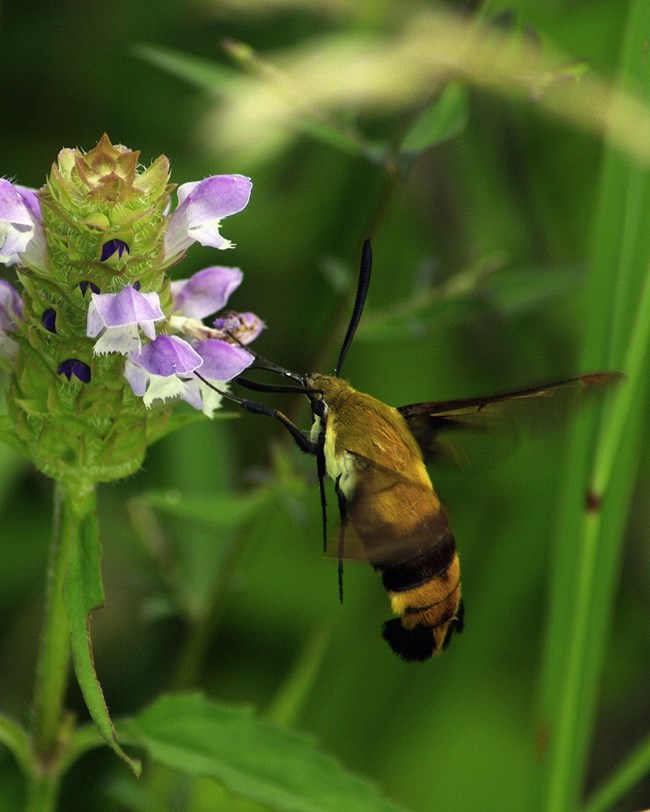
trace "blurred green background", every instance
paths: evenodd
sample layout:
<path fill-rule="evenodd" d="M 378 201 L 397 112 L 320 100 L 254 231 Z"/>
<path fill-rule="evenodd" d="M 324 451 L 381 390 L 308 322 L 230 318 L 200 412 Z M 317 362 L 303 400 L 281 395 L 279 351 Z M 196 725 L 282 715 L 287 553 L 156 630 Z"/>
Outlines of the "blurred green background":
<path fill-rule="evenodd" d="M 264 149 L 266 132 L 258 132 L 260 150 L 227 150 L 206 135 L 206 118 L 220 98 L 151 64 L 135 45 L 167 47 L 233 68 L 221 45 L 225 39 L 247 42 L 263 57 L 279 49 L 313 48 L 322 34 L 390 31 L 398 4 L 373 0 L 303 4 L 225 3 L 218 0 L 27 4 L 9 0 L 0 7 L 0 82 L 4 120 L 0 142 L 0 173 L 25 185 L 39 187 L 61 146 L 93 147 L 102 133 L 141 152 L 144 164 L 165 152 L 177 184 L 225 171 L 251 175 L 255 187 L 249 207 L 222 227 L 237 248 L 219 257 L 197 245 L 174 273 L 183 277 L 215 261 L 242 267 L 246 280 L 230 301 L 235 309 L 258 312 L 269 327 L 255 347 L 291 370 L 332 369 L 349 309 L 361 241 L 373 235 L 375 272 L 363 326 L 346 361 L 345 378 L 392 405 L 488 393 L 577 374 L 589 313 L 584 291 L 603 147 L 599 140 L 539 114 L 534 101 L 517 103 L 472 89 L 467 124 L 457 136 L 422 154 L 404 180 L 387 179 L 379 166 L 300 132 L 276 149 Z M 336 565 L 321 555 L 318 496 L 313 461 L 302 457 L 273 422 L 248 415 L 193 426 L 154 446 L 139 476 L 100 490 L 107 605 L 93 621 L 96 663 L 113 717 L 132 712 L 174 686 L 199 687 L 218 700 L 246 703 L 309 734 L 347 767 L 376 781 L 387 795 L 412 810 L 521 810 L 529 807 L 542 743 L 534 722 L 547 606 L 549 562 L 564 445 L 562 433 L 524 442 L 504 461 L 485 460 L 469 472 L 432 472 L 452 520 L 462 563 L 467 627 L 440 659 L 422 665 L 399 662 L 380 638 L 381 623 L 390 616 L 385 594 L 369 566 L 347 565 L 343 607 L 337 602 Z M 27 713 L 40 623 L 51 513 L 51 485 L 4 447 L 0 451 L 0 711 L 23 718 Z M 650 577 L 647 438 L 639 437 L 645 452 L 627 529 L 624 562 L 589 768 L 589 786 L 596 784 L 649 729 Z M 615 75 L 629 3 L 607 0 L 491 3 L 490 15 L 511 8 L 524 37 L 524 25 L 606 78 Z M 84 758 L 65 780 L 63 809 L 143 809 L 139 788 L 112 754 L 100 750 Z M 386 335 L 370 329 L 378 317 L 430 290 L 447 291 L 485 271 L 492 283 L 469 283 L 470 295 L 417 318 L 407 310 Z M 180 784 L 154 770 L 143 778 L 167 789 L 159 809 L 211 809 L 216 802 L 205 787 Z M 376 142 L 396 142 L 414 113 L 377 110 L 361 115 L 360 128 Z M 0 755 L 0 807 L 14 809 L 21 779 L 10 757 Z M 267 396 L 307 429 L 310 417 L 303 403 Z M 649 805 L 650 780 L 616 807 L 626 811 Z M 82 701 L 72 689 L 69 702 L 85 719 Z M 448 4 L 469 13 L 479 4 Z M 82 801 L 76 789 L 82 785 L 93 788 Z"/>

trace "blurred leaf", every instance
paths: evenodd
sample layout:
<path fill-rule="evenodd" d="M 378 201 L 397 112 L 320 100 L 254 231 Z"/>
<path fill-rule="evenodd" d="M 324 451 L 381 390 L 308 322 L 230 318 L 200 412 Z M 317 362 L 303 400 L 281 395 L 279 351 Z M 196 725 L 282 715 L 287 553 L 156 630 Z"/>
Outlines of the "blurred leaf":
<path fill-rule="evenodd" d="M 288 727 L 295 722 L 307 698 L 311 693 L 327 652 L 331 637 L 331 628 L 323 624 L 314 627 L 306 639 L 290 671 L 276 693 L 265 714 L 267 720 L 279 726 Z"/>
<path fill-rule="evenodd" d="M 577 265 L 550 267 L 523 266 L 506 268 L 490 276 L 479 290 L 479 295 L 487 297 L 491 306 L 500 312 L 512 315 L 517 315 L 536 308 L 549 300 L 559 298 L 568 294 L 584 281 L 584 266 Z"/>
<path fill-rule="evenodd" d="M 142 544 L 155 563 L 167 589 L 167 597 L 158 596 L 146 606 L 148 613 L 160 616 L 178 611 L 193 622 L 210 614 L 215 604 L 220 602 L 245 546 L 246 534 L 238 531 L 249 524 L 273 498 L 271 489 L 260 488 L 243 495 L 222 491 L 213 496 L 185 494 L 179 491 L 151 492 L 128 502 L 132 524 Z M 161 515 L 166 517 L 168 521 L 160 520 Z"/>
<path fill-rule="evenodd" d="M 351 155 L 361 155 L 372 163 L 381 164 L 389 153 L 385 145 L 368 141 L 355 132 L 341 125 L 305 115 L 297 118 L 292 122 L 295 128 L 320 141 Z"/>
<path fill-rule="evenodd" d="M 634 749 L 604 782 L 600 785 L 589 799 L 583 808 L 583 812 L 605 812 L 614 808 L 617 803 L 637 784 L 650 773 L 650 734 L 638 745 Z"/>
<path fill-rule="evenodd" d="M 92 718 L 107 743 L 116 754 L 125 761 L 136 775 L 140 774 L 141 766 L 138 761 L 130 758 L 118 744 L 100 684 L 95 671 L 90 633 L 90 616 L 92 611 L 102 606 L 104 599 L 100 560 L 100 543 L 96 515 L 93 511 L 79 518 L 77 539 L 71 548 L 64 590 L 64 600 L 69 626 L 75 673 L 86 704 Z"/>
<path fill-rule="evenodd" d="M 486 269 L 482 267 L 459 274 L 443 284 L 417 294 L 410 299 L 392 307 L 366 314 L 358 329 L 357 337 L 370 341 L 407 341 L 416 336 L 422 336 L 474 315 L 483 310 L 493 310 L 506 315 L 517 315 L 536 308 L 548 300 L 566 295 L 581 282 L 582 269 L 577 266 L 546 268 L 518 266 Z"/>
<path fill-rule="evenodd" d="M 210 60 L 155 45 L 140 44 L 133 47 L 135 54 L 152 65 L 212 93 L 227 95 L 239 92 L 240 73 Z M 383 145 L 366 142 L 354 129 L 326 118 L 323 114 L 303 103 L 299 105 L 298 115 L 293 118 L 292 127 L 344 152 L 355 155 L 361 154 L 372 162 L 381 162 L 387 153 Z M 263 60 L 247 45 L 228 41 L 224 44 L 228 53 L 243 67 L 279 82 L 285 81 L 278 70 Z"/>
<path fill-rule="evenodd" d="M 139 44 L 132 49 L 136 56 L 156 67 L 161 69 L 196 86 L 211 92 L 227 93 L 235 86 L 238 75 L 236 71 L 207 59 L 195 56 L 159 45 Z"/>
<path fill-rule="evenodd" d="M 206 143 L 218 143 L 221 148 L 251 148 L 262 137 L 270 142 L 287 144 L 278 135 L 292 129 L 296 114 L 303 112 L 306 104 L 322 116 L 353 110 L 357 115 L 366 111 L 392 114 L 417 107 L 430 97 L 431 89 L 448 80 L 450 75 L 468 84 L 529 104 L 535 102 L 538 110 L 587 132 L 603 137 L 643 163 L 650 163 L 650 109 L 635 92 L 615 87 L 609 80 L 591 73 L 576 82 L 581 72 L 567 56 L 545 44 L 544 48 L 471 17 L 442 8 L 401 3 L 399 28 L 387 34 L 364 35 L 346 30 L 328 34 L 275 55 L 266 65 L 282 65 L 283 82 L 269 81 L 269 75 L 240 77 L 240 86 L 207 117 L 205 128 Z"/>
<path fill-rule="evenodd" d="M 179 491 L 150 492 L 134 500 L 135 505 L 141 503 L 174 517 L 199 522 L 209 527 L 221 530 L 233 530 L 250 520 L 271 498 L 270 490 L 261 488 L 244 494 L 223 493 L 212 496 L 196 496 L 184 494 Z"/>
<path fill-rule="evenodd" d="M 334 759 L 319 752 L 312 740 L 278 728 L 255 717 L 250 709 L 221 705 L 196 694 L 163 697 L 134 717 L 119 724 L 120 735 L 128 739 L 130 744 L 143 747 L 154 762 L 191 776 L 210 777 L 222 784 L 236 797 L 262 803 L 273 809 L 300 812 L 339 812 L 343 810 L 397 812 L 401 807 L 381 797 L 374 785 L 345 771 Z"/>
<path fill-rule="evenodd" d="M 29 455 L 24 445 L 17 435 L 12 422 L 8 416 L 4 415 L 0 417 L 0 440 L 22 456 L 29 458 Z"/>
<path fill-rule="evenodd" d="M 422 112 L 413 123 L 407 133 L 401 145 L 401 153 L 406 157 L 414 157 L 427 149 L 452 138 L 459 134 L 465 129 L 469 114 L 468 96 L 466 88 L 462 85 L 457 83 L 449 83 L 442 91 Z"/>
<path fill-rule="evenodd" d="M 173 433 L 177 430 L 190 425 L 203 422 L 210 419 L 203 413 L 189 407 L 187 408 L 180 407 L 175 409 L 169 416 L 168 421 L 155 437 L 150 438 L 150 445 L 159 440 Z M 241 416 L 239 412 L 234 412 L 217 410 L 211 419 L 214 420 L 224 420 L 237 419 Z"/>
<path fill-rule="evenodd" d="M 30 742 L 26 732 L 22 728 L 22 727 L 5 716 L 0 716 L 0 743 L 4 745 L 10 750 L 24 774 L 29 775 L 32 769 L 32 754 Z"/>
<path fill-rule="evenodd" d="M 299 131 L 351 155 L 361 155 L 372 163 L 380 164 L 388 157 L 388 151 L 385 145 L 367 140 L 356 128 L 328 114 L 324 108 L 314 104 L 309 96 L 300 95 L 295 84 L 290 77 L 274 64 L 260 56 L 249 44 L 229 40 L 224 42 L 225 49 L 236 62 L 251 75 L 260 79 L 276 90 L 279 98 L 294 111 L 290 123 L 290 128 L 295 131 Z M 231 89 L 233 94 L 239 93 L 240 88 L 234 85 Z"/>

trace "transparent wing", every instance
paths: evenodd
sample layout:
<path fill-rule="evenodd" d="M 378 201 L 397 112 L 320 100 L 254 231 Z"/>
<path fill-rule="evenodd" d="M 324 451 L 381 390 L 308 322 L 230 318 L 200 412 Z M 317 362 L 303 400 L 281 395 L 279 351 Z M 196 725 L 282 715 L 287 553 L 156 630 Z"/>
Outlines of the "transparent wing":
<path fill-rule="evenodd" d="M 562 425 L 573 412 L 583 404 L 602 395 L 626 377 L 619 372 L 598 372 L 521 390 L 473 398 L 407 405 L 397 409 L 406 420 L 428 463 L 449 460 L 460 466 L 486 451 L 485 439 L 493 435 L 507 438 L 511 443 L 526 434 L 532 434 Z"/>
<path fill-rule="evenodd" d="M 409 477 L 408 472 L 398 471 L 354 452 L 359 474 L 357 485 L 350 501 L 339 502 L 344 526 L 344 542 L 341 556 L 339 547 L 340 530 L 329 538 L 326 548 L 327 555 L 345 560 L 363 560 L 382 565 L 412 559 L 426 551 L 448 532 L 447 520 L 437 496 L 431 486 Z"/>

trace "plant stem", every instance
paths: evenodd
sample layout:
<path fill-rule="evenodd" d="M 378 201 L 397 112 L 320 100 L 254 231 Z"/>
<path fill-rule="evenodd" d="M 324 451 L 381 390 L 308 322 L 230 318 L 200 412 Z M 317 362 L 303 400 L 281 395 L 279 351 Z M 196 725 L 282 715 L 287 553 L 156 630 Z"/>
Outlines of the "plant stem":
<path fill-rule="evenodd" d="M 25 808 L 25 812 L 55 812 L 59 786 L 58 773 L 52 773 L 37 771 L 32 777 L 29 787 L 28 799 Z"/>
<path fill-rule="evenodd" d="M 627 374 L 628 380 L 604 406 L 597 425 L 595 414 L 578 427 L 566 466 L 563 501 L 559 509 L 550 621 L 545 656 L 542 689 L 542 731 L 548 738 L 544 782 L 539 807 L 547 812 L 565 812 L 578 808 L 598 706 L 598 693 L 612 620 L 623 547 L 625 522 L 632 494 L 639 457 L 639 440 L 647 421 L 648 374 L 647 369 L 650 335 L 650 245 L 644 225 L 650 205 L 650 176 L 609 147 L 604 165 L 599 212 L 596 219 L 588 304 L 589 322 L 583 367 L 619 369 Z M 644 58 L 645 38 L 650 22 L 650 7 L 640 0 L 629 3 L 627 33 L 621 61 L 621 87 L 646 87 Z M 588 493 L 594 507 L 586 508 L 584 494 Z"/>
<path fill-rule="evenodd" d="M 36 762 L 29 791 L 28 809 L 45 810 L 54 808 L 58 778 L 56 769 L 57 749 L 61 739 L 63 709 L 71 656 L 69 625 L 64 602 L 64 591 L 71 551 L 78 542 L 81 523 L 95 511 L 95 488 L 83 490 L 56 483 L 54 493 L 54 520 L 52 544 L 48 569 L 44 627 L 38 656 L 34 696 L 32 740 Z"/>
<path fill-rule="evenodd" d="M 650 735 L 617 767 L 613 774 L 599 787 L 584 808 L 584 812 L 605 812 L 610 809 L 632 788 L 647 775 L 650 765 Z"/>
<path fill-rule="evenodd" d="M 48 756 L 55 745 L 66 686 L 70 655 L 68 622 L 63 600 L 63 589 L 70 549 L 73 539 L 67 528 L 63 515 L 65 498 L 62 485 L 56 483 L 54 493 L 54 526 L 48 573 L 44 628 L 40 644 L 34 700 L 33 742 L 36 753 L 43 757 Z"/>

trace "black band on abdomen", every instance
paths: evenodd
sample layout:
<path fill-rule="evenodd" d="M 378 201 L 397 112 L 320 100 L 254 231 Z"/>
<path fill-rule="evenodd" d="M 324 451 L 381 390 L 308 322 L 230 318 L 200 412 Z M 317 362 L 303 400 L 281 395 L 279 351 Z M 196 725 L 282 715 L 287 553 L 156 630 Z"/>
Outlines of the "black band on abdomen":
<path fill-rule="evenodd" d="M 451 533 L 447 533 L 430 549 L 408 561 L 404 561 L 398 564 L 380 565 L 374 566 L 382 575 L 383 585 L 387 591 L 398 592 L 403 592 L 426 583 L 444 574 L 452 563 L 456 552 L 454 537 Z"/>

